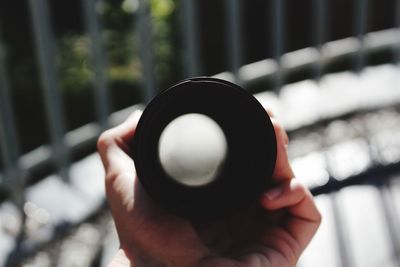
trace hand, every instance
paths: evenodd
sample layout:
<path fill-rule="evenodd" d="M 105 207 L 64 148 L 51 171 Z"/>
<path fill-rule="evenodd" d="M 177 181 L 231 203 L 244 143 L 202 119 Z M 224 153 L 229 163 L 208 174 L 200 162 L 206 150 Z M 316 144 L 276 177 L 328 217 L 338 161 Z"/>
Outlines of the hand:
<path fill-rule="evenodd" d="M 277 160 L 273 177 L 277 186 L 268 190 L 261 198 L 258 204 L 244 212 L 216 222 L 208 223 L 194 222 L 170 214 L 158 207 L 148 196 L 138 181 L 133 160 L 129 157 L 130 151 L 128 143 L 133 136 L 141 113 L 136 111 L 122 124 L 103 133 L 98 140 L 98 148 L 106 173 L 105 181 L 107 199 L 116 225 L 121 248 L 109 266 L 121 266 L 140 267 L 144 266 L 193 267 L 231 267 L 286 267 L 294 266 L 302 252 L 314 235 L 320 223 L 321 218 L 310 193 L 294 176 L 290 167 L 287 154 L 288 137 L 282 126 L 278 123 L 271 112 L 269 112 L 277 137 Z"/>

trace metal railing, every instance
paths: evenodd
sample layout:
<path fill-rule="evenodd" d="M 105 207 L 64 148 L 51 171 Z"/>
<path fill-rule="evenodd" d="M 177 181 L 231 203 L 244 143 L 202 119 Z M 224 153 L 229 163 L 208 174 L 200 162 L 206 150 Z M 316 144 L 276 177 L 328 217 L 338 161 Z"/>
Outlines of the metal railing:
<path fill-rule="evenodd" d="M 270 22 L 273 42 L 272 51 L 273 58 L 247 65 L 243 65 L 244 44 L 243 39 L 243 2 L 235 1 L 224 1 L 226 16 L 226 49 L 229 60 L 230 72 L 218 75 L 244 85 L 258 79 L 271 79 L 277 92 L 285 82 L 285 77 L 290 73 L 300 69 L 314 68 L 314 77 L 318 79 L 322 75 L 326 66 L 342 57 L 353 57 L 353 70 L 360 71 L 365 65 L 366 53 L 387 49 L 399 50 L 399 36 L 397 28 L 384 32 L 373 34 L 367 32 L 366 28 L 368 8 L 368 0 L 355 0 L 354 37 L 327 43 L 328 37 L 326 15 L 330 13 L 328 0 L 314 0 L 312 5 L 313 23 L 313 46 L 302 50 L 285 53 L 285 5 L 286 1 L 272 0 L 268 2 L 269 11 L 265 15 L 270 17 Z M 55 56 L 56 50 L 47 0 L 30 0 L 29 4 L 38 61 L 51 142 L 50 157 L 63 178 L 68 181 L 68 169 L 70 158 L 70 148 L 66 139 L 65 115 L 60 92 Z M 105 71 L 107 67 L 101 35 L 102 26 L 97 13 L 95 0 L 81 0 L 87 33 L 90 38 L 92 64 L 95 76 L 94 93 L 96 113 L 97 134 L 109 126 L 108 119 L 110 108 Z M 8 127 L 2 127 L 1 144 L 4 163 L 3 180 L 17 180 L 5 178 L 18 175 L 24 168 L 18 146 L 18 141 L 14 119 L 12 103 L 9 94 L 10 86 L 7 81 L 7 72 L 5 68 L 5 55 L 3 54 L 0 61 L 1 79 L 1 114 L 2 124 Z M 199 42 L 199 27 L 198 0 L 181 1 L 181 10 L 182 41 L 184 48 L 184 67 L 187 76 L 202 75 Z M 141 0 L 137 14 L 137 29 L 133 29 L 139 35 L 143 77 L 143 89 L 144 101 L 148 102 L 156 93 L 155 67 L 154 56 L 152 49 L 152 30 L 149 1 Z"/>

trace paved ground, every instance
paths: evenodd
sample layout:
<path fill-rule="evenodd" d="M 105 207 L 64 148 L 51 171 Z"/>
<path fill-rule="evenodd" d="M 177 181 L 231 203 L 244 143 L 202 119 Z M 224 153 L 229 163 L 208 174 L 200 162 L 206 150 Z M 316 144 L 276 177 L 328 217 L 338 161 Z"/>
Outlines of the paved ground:
<path fill-rule="evenodd" d="M 388 65 L 368 68 L 360 75 L 349 73 L 330 74 L 319 83 L 306 81 L 286 86 L 279 97 L 271 93 L 261 93 L 257 98 L 271 107 L 290 132 L 291 142 L 289 149 L 295 174 L 310 187 L 325 185 L 331 175 L 340 180 L 366 170 L 373 165 L 400 161 L 400 104 L 400 77 L 398 68 Z M 103 171 L 97 154 L 93 154 L 74 164 L 71 169 L 71 184 L 65 184 L 54 174 L 31 187 L 25 193 L 26 202 L 21 213 L 12 202 L 3 202 L 0 206 L 0 266 L 4 266 L 8 260 L 10 266 L 42 267 L 53 266 L 104 266 L 119 247 L 110 215 L 104 207 Z M 299 266 L 358 266 L 362 267 L 399 266 L 399 251 L 394 250 L 400 239 L 400 234 L 394 225 L 399 222 L 400 206 L 400 177 L 394 177 L 382 189 L 369 185 L 352 186 L 328 195 L 321 195 L 315 198 L 324 218 L 321 228 L 299 262 Z M 16 263 L 25 258 L 21 264 L 12 264 L 14 257 L 10 256 L 17 246 L 24 251 L 34 251 L 32 255 L 16 255 Z M 345 114 L 335 120 L 320 124 L 315 122 Z M 24 238 L 17 242 L 22 223 L 24 226 Z"/>

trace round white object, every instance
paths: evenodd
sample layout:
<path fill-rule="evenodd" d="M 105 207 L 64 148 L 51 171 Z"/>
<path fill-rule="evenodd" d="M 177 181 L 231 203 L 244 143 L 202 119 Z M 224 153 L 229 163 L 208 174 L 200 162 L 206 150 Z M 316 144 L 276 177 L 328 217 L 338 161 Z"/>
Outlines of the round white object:
<path fill-rule="evenodd" d="M 166 173 L 173 179 L 185 185 L 192 186 L 199 186 L 207 184 L 213 181 L 218 174 L 218 170 L 226 158 L 227 150 L 227 142 L 224 133 L 218 124 L 210 118 L 204 115 L 197 113 L 190 113 L 181 116 L 170 122 L 161 134 L 159 142 L 159 158 L 162 166 Z"/>

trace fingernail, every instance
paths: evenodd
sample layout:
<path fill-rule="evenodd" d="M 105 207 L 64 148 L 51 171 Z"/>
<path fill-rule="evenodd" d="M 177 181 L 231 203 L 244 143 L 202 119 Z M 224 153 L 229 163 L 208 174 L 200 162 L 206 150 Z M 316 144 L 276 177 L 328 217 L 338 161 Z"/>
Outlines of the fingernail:
<path fill-rule="evenodd" d="M 283 187 L 281 186 L 277 186 L 279 187 L 276 187 L 267 191 L 265 194 L 268 199 L 271 200 L 277 199 L 282 193 L 283 191 Z"/>

